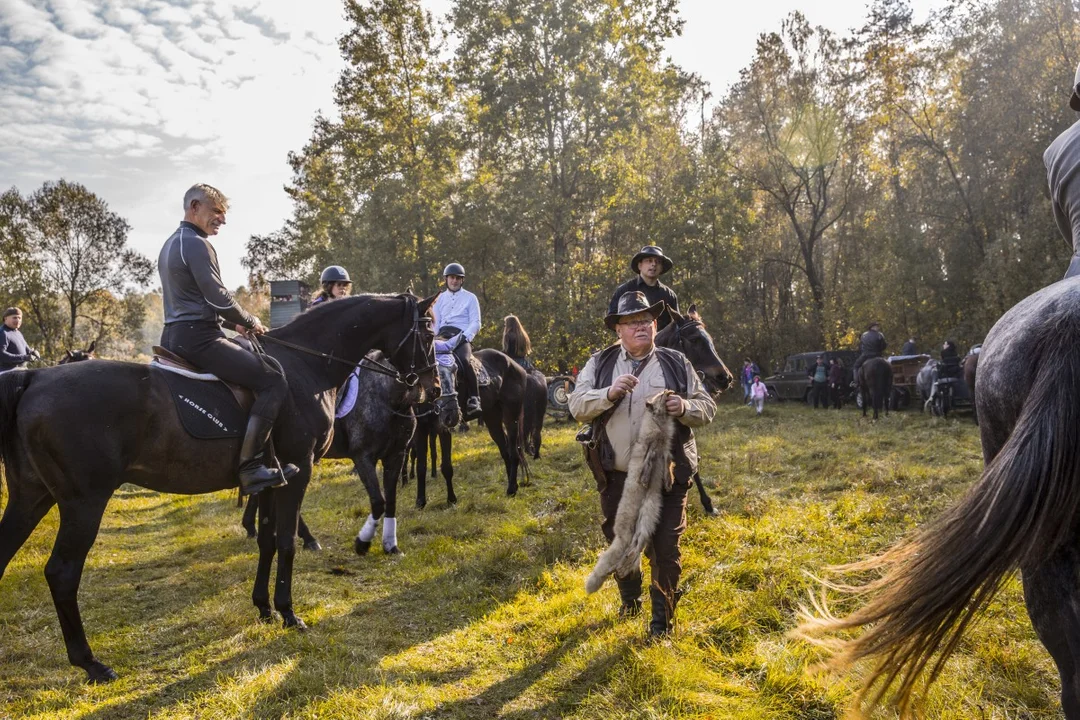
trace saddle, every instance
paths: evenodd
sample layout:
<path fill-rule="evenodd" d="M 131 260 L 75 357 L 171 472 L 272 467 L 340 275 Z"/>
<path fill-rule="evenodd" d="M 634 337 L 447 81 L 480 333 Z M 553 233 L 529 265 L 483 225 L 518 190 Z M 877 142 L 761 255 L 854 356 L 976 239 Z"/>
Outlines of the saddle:
<path fill-rule="evenodd" d="M 206 373 L 174 353 L 159 346 L 152 346 L 153 358 L 150 366 L 162 371 L 182 423 L 189 434 L 199 439 L 212 439 L 241 437 L 245 430 L 249 411 L 254 401 L 254 395 L 251 390 L 229 383 L 210 373 Z"/>
<path fill-rule="evenodd" d="M 478 386 L 483 387 L 489 386 L 492 382 L 492 378 L 481 362 L 477 358 L 471 357 L 471 366 L 477 378 Z M 457 363 L 457 359 L 450 350 L 449 352 L 436 352 L 436 360 L 437 364 L 443 367 L 447 367 L 456 368 Z"/>

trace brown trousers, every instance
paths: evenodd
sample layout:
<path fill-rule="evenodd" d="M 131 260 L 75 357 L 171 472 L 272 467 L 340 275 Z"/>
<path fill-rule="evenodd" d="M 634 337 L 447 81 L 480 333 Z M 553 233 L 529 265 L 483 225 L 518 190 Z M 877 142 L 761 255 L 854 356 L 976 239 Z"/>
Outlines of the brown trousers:
<path fill-rule="evenodd" d="M 650 544 L 645 551 L 651 566 L 651 586 L 659 588 L 670 597 L 678 587 L 681 570 L 680 540 L 687 526 L 686 517 L 686 496 L 689 486 L 689 479 L 677 477 L 670 491 L 663 491 L 663 503 L 659 522 Z M 626 477 L 626 472 L 611 471 L 606 473 L 607 483 L 600 493 L 601 507 L 604 518 L 601 529 L 609 544 L 614 538 L 614 524 Z"/>

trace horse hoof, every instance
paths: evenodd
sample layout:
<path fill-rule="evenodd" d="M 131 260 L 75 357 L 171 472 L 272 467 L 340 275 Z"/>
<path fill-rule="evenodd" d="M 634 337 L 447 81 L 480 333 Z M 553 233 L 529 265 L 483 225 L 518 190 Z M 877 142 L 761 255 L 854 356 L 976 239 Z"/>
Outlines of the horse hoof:
<path fill-rule="evenodd" d="M 267 624 L 274 622 L 274 617 L 272 611 L 268 608 L 259 608 L 259 615 L 258 619 L 260 623 Z"/>
<path fill-rule="evenodd" d="M 117 673 L 107 666 L 100 662 L 94 661 L 88 667 L 84 668 L 88 676 L 88 682 L 92 684 L 102 684 L 114 681 L 118 679 Z"/>
<path fill-rule="evenodd" d="M 426 506 L 426 500 L 424 501 L 417 500 L 416 505 L 415 504 L 416 509 L 421 510 L 425 508 Z"/>
<path fill-rule="evenodd" d="M 516 496 L 517 492 L 517 488 L 512 488 L 514 489 L 507 489 L 506 493 L 508 497 L 511 497 Z"/>
<path fill-rule="evenodd" d="M 290 613 L 283 616 L 283 627 L 287 629 L 295 629 L 302 632 L 307 630 L 307 627 L 303 620 L 294 614 Z"/>
<path fill-rule="evenodd" d="M 307 550 L 314 551 L 320 551 L 323 549 L 321 545 L 317 539 L 312 538 L 309 540 L 304 541 L 303 548 Z"/>
<path fill-rule="evenodd" d="M 253 530 L 249 529 L 247 531 L 246 538 L 249 539 L 256 539 L 257 537 L 257 532 Z"/>
<path fill-rule="evenodd" d="M 384 554 L 390 555 L 394 556 L 398 558 L 403 558 L 405 555 L 396 545 L 390 548 L 384 548 Z"/>
<path fill-rule="evenodd" d="M 366 555 L 370 548 L 372 543 L 369 541 L 364 541 L 357 538 L 354 543 L 354 549 L 357 555 L 361 556 Z"/>

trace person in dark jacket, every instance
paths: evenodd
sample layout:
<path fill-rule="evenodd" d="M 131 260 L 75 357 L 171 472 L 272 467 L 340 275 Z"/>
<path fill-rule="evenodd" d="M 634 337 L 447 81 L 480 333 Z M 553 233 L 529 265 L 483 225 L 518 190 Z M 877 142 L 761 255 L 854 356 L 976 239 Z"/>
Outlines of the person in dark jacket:
<path fill-rule="evenodd" d="M 1061 235 L 1074 251 L 1072 258 L 1064 277 L 1070 278 L 1080 274 L 1080 121 L 1073 124 L 1058 136 L 1044 152 L 1043 158 L 1046 169 L 1054 219 Z M 1080 65 L 1077 66 L 1069 106 L 1073 111 L 1080 111 Z"/>
<path fill-rule="evenodd" d="M 867 331 L 863 333 L 860 339 L 860 355 L 855 362 L 853 368 L 853 384 L 857 385 L 860 368 L 866 360 L 877 357 L 882 357 L 887 346 L 884 335 L 880 331 L 880 323 L 872 322 L 868 327 Z"/>
<path fill-rule="evenodd" d="M 828 409 L 827 389 L 828 383 L 828 369 L 825 364 L 825 359 L 823 355 L 819 355 L 816 359 L 816 363 L 808 368 L 808 377 L 811 382 L 811 387 L 810 394 L 812 397 L 813 407 L 817 410 L 820 401 L 821 409 Z"/>
<path fill-rule="evenodd" d="M 352 282 L 347 271 L 341 266 L 333 265 L 325 268 L 322 272 L 320 277 L 321 289 L 309 305 L 314 306 L 330 300 L 340 299 L 349 295 Z"/>
<path fill-rule="evenodd" d="M 255 395 L 240 453 L 239 478 L 242 494 L 254 494 L 268 488 L 283 486 L 298 470 L 292 463 L 280 470 L 272 460 L 269 445 L 273 425 L 288 389 L 285 377 L 277 367 L 227 339 L 222 329 L 223 321 L 242 333 L 262 334 L 267 330 L 259 320 L 241 307 L 222 283 L 215 249 L 207 238 L 216 234 L 224 223 L 229 200 L 218 190 L 206 184 L 196 184 L 183 196 L 184 218 L 179 227 L 166 241 L 159 255 L 158 268 L 161 281 L 165 324 L 161 338 L 161 345 L 202 369 L 228 382 L 251 389 Z"/>
<path fill-rule="evenodd" d="M 831 364 L 829 372 L 828 383 L 832 404 L 835 409 L 841 410 L 844 390 L 844 368 L 840 358 L 833 358 Z"/>
<path fill-rule="evenodd" d="M 664 255 L 662 249 L 657 246 L 644 246 L 631 260 L 630 267 L 635 277 L 617 287 L 609 303 L 609 314 L 617 312 L 620 297 L 629 292 L 643 292 L 649 303 L 654 304 L 661 301 L 678 312 L 679 306 L 676 294 L 659 280 L 660 276 L 671 270 L 673 266 L 672 260 Z M 657 331 L 663 330 L 673 319 L 665 309 L 657 321 Z"/>
<path fill-rule="evenodd" d="M 916 355 L 917 351 L 915 342 L 914 338 L 909 338 L 902 347 L 900 355 Z"/>
<path fill-rule="evenodd" d="M 3 323 L 0 327 L 0 344 L 0 372 L 25 368 L 27 362 L 39 359 L 39 355 L 37 351 L 29 347 L 20 330 L 22 322 L 22 311 L 16 307 L 10 307 L 3 312 Z"/>
<path fill-rule="evenodd" d="M 943 345 L 941 353 L 941 362 L 938 373 L 940 378 L 950 377 L 957 378 L 961 376 L 961 364 L 954 340 L 946 340 Z"/>

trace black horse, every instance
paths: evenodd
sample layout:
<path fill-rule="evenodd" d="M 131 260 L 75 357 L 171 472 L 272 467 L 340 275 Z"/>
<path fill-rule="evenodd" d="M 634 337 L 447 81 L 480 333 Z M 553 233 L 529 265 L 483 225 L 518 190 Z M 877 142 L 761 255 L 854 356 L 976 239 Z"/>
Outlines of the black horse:
<path fill-rule="evenodd" d="M 57 364 L 61 365 L 95 359 L 96 341 L 94 339 L 86 349 L 73 351 L 70 350 L 66 351 L 65 356 L 59 360 Z"/>
<path fill-rule="evenodd" d="M 866 417 L 868 406 L 873 406 L 873 419 L 877 420 L 882 409 L 887 417 L 892 391 L 892 369 L 888 361 L 880 357 L 875 357 L 865 361 L 860 368 L 858 381 L 862 400 L 863 417 Z"/>
<path fill-rule="evenodd" d="M 507 496 L 515 496 L 518 490 L 518 471 L 524 467 L 527 479 L 528 470 L 523 448 L 522 433 L 527 376 L 524 369 L 507 355 L 495 349 L 483 349 L 473 353 L 490 379 L 489 384 L 481 386 L 480 393 L 482 412 L 481 420 L 498 448 L 507 473 Z M 443 475 L 446 482 L 448 503 L 456 500 L 452 482 L 453 474 L 451 453 L 452 447 L 452 433 L 446 429 L 438 431 L 442 452 Z M 422 473 L 418 463 L 417 474 L 417 507 L 423 508 L 427 504 L 426 489 L 426 473 Z M 418 436 L 416 444 L 418 455 L 425 450 Z"/>
<path fill-rule="evenodd" d="M 114 671 L 94 657 L 83 628 L 77 597 L 85 559 L 94 543 L 106 505 L 118 486 L 129 483 L 164 493 L 201 494 L 236 487 L 240 439 L 196 440 L 182 427 L 162 371 L 143 364 L 101 360 L 0 375 L 0 443 L 10 497 L 0 524 L 0 577 L 19 548 L 53 505 L 59 506 L 60 524 L 52 555 L 44 568 L 71 663 L 84 669 L 92 682 L 116 679 Z M 325 304 L 268 333 L 268 353 L 281 364 L 289 380 L 289 394 L 273 431 L 278 460 L 295 464 L 300 471 L 285 487 L 260 494 L 260 512 L 272 522 L 262 522 L 258 541 L 260 552 L 252 599 L 264 622 L 273 619 L 268 584 L 275 553 L 279 556 L 274 605 L 287 627 L 305 627 L 292 608 L 292 576 L 297 518 L 314 462 L 329 446 L 336 393 L 353 367 L 372 347 L 386 351 L 401 381 L 437 394 L 429 309 L 435 298 L 362 295 Z M 93 416 L 93 424 L 72 424 L 69 418 Z"/>
<path fill-rule="evenodd" d="M 975 395 L 985 469 L 961 500 L 914 534 L 875 558 L 842 568 L 873 579 L 868 585 L 848 588 L 868 602 L 846 618 L 806 617 L 800 632 L 809 636 L 864 628 L 857 638 L 833 645 L 842 665 L 872 658 L 871 672 L 865 676 L 863 695 L 876 705 L 891 688 L 902 712 L 910 708 L 915 691 L 932 683 L 978 613 L 988 605 L 1015 568 L 1021 571 L 1025 604 L 1037 635 L 1054 660 L 1060 674 L 1062 711 L 1069 720 L 1080 719 L 1080 580 L 1080 411 L 1076 399 L 1080 384 L 1080 278 L 1068 278 L 1038 292 L 1011 308 L 993 327 L 980 351 Z"/>
<path fill-rule="evenodd" d="M 733 383 L 734 378 L 717 353 L 712 339 L 707 331 L 694 303 L 688 309 L 686 316 L 681 315 L 669 306 L 667 310 L 672 320 L 655 338 L 655 345 L 679 350 L 686 356 L 701 378 L 707 392 L 716 398 Z M 698 473 L 694 478 L 704 510 L 709 515 L 718 515 Z"/>

